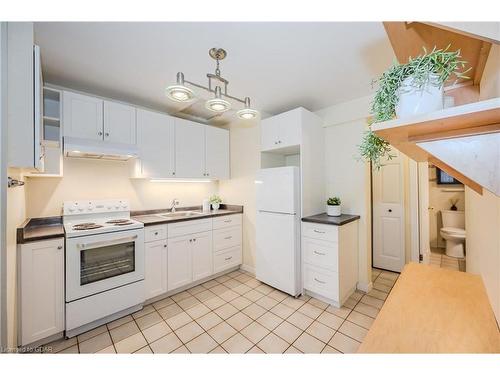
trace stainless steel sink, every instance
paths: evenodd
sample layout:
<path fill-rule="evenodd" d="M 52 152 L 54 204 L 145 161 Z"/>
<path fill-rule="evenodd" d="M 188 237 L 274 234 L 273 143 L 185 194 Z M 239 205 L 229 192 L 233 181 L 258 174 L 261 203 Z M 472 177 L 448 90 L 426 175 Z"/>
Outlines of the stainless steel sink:
<path fill-rule="evenodd" d="M 178 211 L 176 212 L 172 212 L 163 214 L 159 214 L 157 215 L 163 217 L 168 218 L 179 218 L 196 216 L 204 214 L 202 212 L 192 211 Z"/>

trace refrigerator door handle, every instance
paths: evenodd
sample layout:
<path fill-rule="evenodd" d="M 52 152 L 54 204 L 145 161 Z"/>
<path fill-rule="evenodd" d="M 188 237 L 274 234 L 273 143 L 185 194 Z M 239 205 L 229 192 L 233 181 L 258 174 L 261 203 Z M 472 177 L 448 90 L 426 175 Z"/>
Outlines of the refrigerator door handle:
<path fill-rule="evenodd" d="M 291 215 L 296 215 L 296 213 L 289 213 L 283 212 L 271 211 L 263 210 L 259 210 L 259 212 L 266 213 L 280 214 Z"/>

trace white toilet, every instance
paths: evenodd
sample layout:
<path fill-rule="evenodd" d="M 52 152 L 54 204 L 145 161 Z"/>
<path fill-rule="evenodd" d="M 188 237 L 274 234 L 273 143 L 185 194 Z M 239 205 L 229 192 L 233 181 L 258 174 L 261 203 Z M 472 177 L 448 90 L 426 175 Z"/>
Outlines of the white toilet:
<path fill-rule="evenodd" d="M 464 211 L 441 210 L 443 226 L 441 229 L 440 233 L 442 237 L 446 242 L 446 255 L 451 257 L 460 258 L 464 258 L 464 245 L 466 237 L 465 224 L 465 218 Z"/>

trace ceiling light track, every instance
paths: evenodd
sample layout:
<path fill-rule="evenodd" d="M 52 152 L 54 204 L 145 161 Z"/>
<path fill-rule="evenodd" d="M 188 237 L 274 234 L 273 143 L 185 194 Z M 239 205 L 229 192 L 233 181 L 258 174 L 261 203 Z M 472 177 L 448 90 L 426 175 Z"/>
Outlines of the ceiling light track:
<path fill-rule="evenodd" d="M 251 108 L 250 103 L 250 98 L 246 97 L 242 99 L 232 96 L 227 93 L 227 88 L 229 81 L 221 76 L 220 67 L 220 60 L 222 60 L 227 56 L 227 52 L 221 48 L 213 48 L 209 50 L 209 54 L 216 62 L 215 74 L 207 73 L 208 83 L 208 87 L 191 81 L 185 80 L 183 72 L 178 72 L 176 85 L 169 86 L 166 90 L 167 97 L 172 100 L 178 102 L 189 102 L 195 98 L 195 94 L 187 85 L 199 88 L 214 94 L 214 98 L 206 101 L 205 105 L 208 110 L 221 114 L 231 109 L 231 103 L 223 98 L 227 98 L 235 101 L 244 104 L 244 108 L 237 111 L 237 116 L 242 119 L 247 120 L 256 118 L 260 113 L 256 110 Z M 213 84 L 212 80 L 218 81 L 219 84 Z"/>

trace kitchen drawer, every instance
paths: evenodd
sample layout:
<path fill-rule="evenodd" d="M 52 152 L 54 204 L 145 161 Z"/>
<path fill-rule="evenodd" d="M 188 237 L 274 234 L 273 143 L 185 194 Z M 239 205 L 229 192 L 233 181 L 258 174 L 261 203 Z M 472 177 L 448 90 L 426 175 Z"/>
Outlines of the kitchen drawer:
<path fill-rule="evenodd" d="M 304 260 L 305 262 L 319 267 L 326 268 L 332 271 L 338 272 L 338 242 L 332 242 L 303 237 L 302 242 L 302 249 L 304 256 Z"/>
<path fill-rule="evenodd" d="M 335 301 L 339 301 L 339 286 L 338 273 L 325 270 L 308 264 L 304 264 L 304 288 L 310 291 L 327 298 Z"/>
<path fill-rule="evenodd" d="M 218 229 L 236 226 L 241 226 L 242 222 L 242 215 L 240 214 L 234 214 L 230 215 L 227 215 L 213 218 L 213 230 Z"/>
<path fill-rule="evenodd" d="M 302 236 L 322 240 L 334 242 L 338 242 L 338 226 L 312 223 L 306 222 L 302 222 Z"/>
<path fill-rule="evenodd" d="M 226 229 L 219 229 L 213 231 L 213 249 L 215 252 L 240 245 L 241 245 L 242 241 L 241 235 L 242 237 L 241 226 L 236 226 L 238 227 L 234 227 Z"/>
<path fill-rule="evenodd" d="M 176 223 L 168 224 L 168 238 L 170 238 L 190 234 L 208 231 L 212 231 L 212 219 L 211 218 L 207 219 L 191 220 Z"/>
<path fill-rule="evenodd" d="M 237 245 L 236 247 L 219 252 L 214 255 L 214 274 L 236 266 L 240 265 L 242 261 L 242 247 Z"/>
<path fill-rule="evenodd" d="M 167 225 L 163 224 L 165 225 L 158 225 L 145 227 L 145 232 L 144 239 L 145 237 L 145 242 L 150 242 L 158 240 L 162 240 L 167 239 Z"/>

